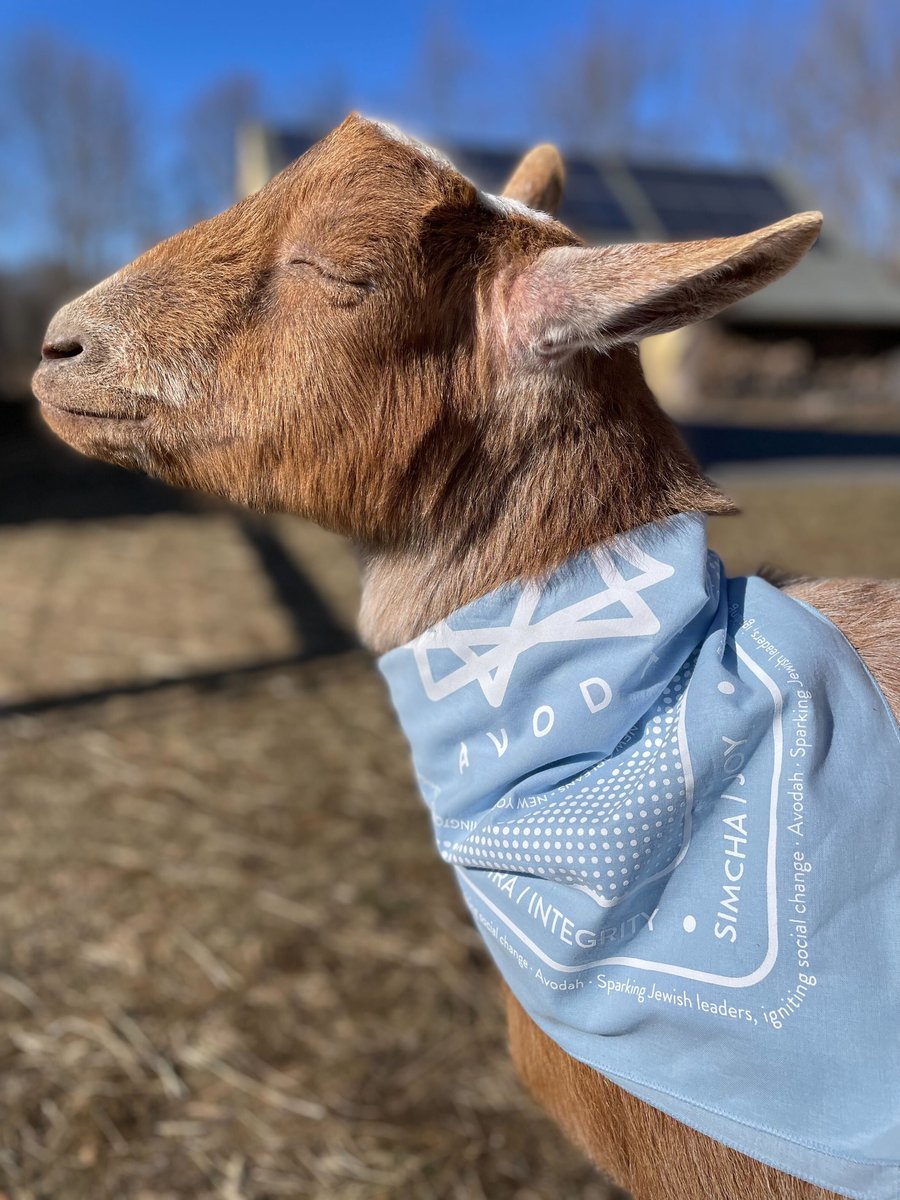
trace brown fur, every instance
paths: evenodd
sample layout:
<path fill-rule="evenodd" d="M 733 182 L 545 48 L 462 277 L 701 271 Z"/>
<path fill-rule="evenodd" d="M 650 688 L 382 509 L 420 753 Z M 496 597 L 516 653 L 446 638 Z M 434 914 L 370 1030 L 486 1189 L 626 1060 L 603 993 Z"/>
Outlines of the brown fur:
<path fill-rule="evenodd" d="M 586 251 L 562 224 L 497 204 L 421 148 L 353 116 L 254 197 L 159 246 L 60 312 L 52 322 L 34 386 L 48 421 L 61 436 L 86 452 L 262 508 L 300 513 L 356 539 L 367 561 L 361 627 L 372 648 L 383 650 L 404 641 L 460 605 L 512 578 L 539 576 L 585 546 L 676 512 L 730 512 L 731 503 L 704 478 L 643 381 L 634 342 L 646 332 L 706 315 L 789 269 L 814 239 L 820 218 L 812 213 L 741 238 L 669 247 L 635 246 Z M 765 1196 L 809 1200 L 824 1193 L 754 1162 L 680 1125 L 565 1055 L 509 1000 L 510 1045 L 523 1078 L 566 1131 L 638 1199 Z M 883 650 L 897 631 L 900 597 L 890 584 L 807 582 L 793 588 L 833 618 L 859 647 L 896 706 L 900 692 L 897 663 Z M 559 155 L 544 146 L 527 156 L 508 184 L 514 199 L 553 209 L 563 179 Z"/>
<path fill-rule="evenodd" d="M 558 211 L 563 192 L 565 173 L 562 159 L 555 146 L 544 144 L 534 148 L 525 155 L 504 187 L 502 195 L 517 200 L 534 209 L 555 215 Z"/>
<path fill-rule="evenodd" d="M 509 1043 L 515 1066 L 539 1102 L 607 1175 L 639 1200 L 823 1200 L 834 1194 L 775 1171 L 691 1129 L 630 1095 L 611 1081 L 564 1053 L 528 1016 L 506 988 Z"/>

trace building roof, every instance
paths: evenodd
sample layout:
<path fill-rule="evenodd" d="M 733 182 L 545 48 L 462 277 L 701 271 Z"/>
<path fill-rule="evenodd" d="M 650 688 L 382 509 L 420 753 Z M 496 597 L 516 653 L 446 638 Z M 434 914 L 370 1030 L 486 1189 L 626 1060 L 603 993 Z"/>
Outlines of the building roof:
<path fill-rule="evenodd" d="M 641 162 L 620 157 L 565 154 L 567 176 L 559 219 L 594 245 L 627 241 L 670 241 L 740 234 L 816 206 L 786 172 Z M 900 327 L 900 282 L 829 229 L 806 258 L 784 278 L 727 310 L 723 317 L 733 324 L 789 326 L 820 325 Z M 255 190 L 274 174 L 307 150 L 318 139 L 315 133 L 250 126 L 242 131 L 239 146 L 239 185 L 243 195 Z M 519 150 L 441 145 L 455 166 L 485 191 L 499 193 L 521 155 Z"/>

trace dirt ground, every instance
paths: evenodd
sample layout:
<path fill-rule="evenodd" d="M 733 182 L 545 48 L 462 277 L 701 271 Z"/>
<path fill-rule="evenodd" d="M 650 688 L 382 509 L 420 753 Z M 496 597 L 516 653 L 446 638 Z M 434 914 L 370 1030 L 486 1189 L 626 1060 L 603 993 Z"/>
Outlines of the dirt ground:
<path fill-rule="evenodd" d="M 432 844 L 426 816 L 413 790 L 406 752 L 369 657 L 350 642 L 357 573 L 350 549 L 303 523 L 280 518 L 250 527 L 229 512 L 191 510 L 73 520 L 56 519 L 0 527 L 0 692 L 8 706 L 0 725 L 4 834 L 0 842 L 0 1195 L 13 1200 L 259 1200 L 304 1196 L 322 1200 L 603 1200 L 607 1188 L 525 1097 L 507 1060 L 495 977 Z M 713 523 L 712 539 L 735 571 L 771 562 L 803 572 L 900 575 L 900 474 L 872 466 L 827 473 L 794 468 L 736 473 L 728 483 L 746 508 L 743 517 Z"/>

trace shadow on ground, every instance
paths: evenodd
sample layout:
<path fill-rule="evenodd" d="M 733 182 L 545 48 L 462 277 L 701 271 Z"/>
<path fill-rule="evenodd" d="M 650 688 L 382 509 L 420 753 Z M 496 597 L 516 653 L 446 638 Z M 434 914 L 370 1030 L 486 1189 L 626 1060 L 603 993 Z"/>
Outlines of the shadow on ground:
<path fill-rule="evenodd" d="M 607 1188 L 527 1099 L 509 1064 L 496 978 L 445 867 L 438 861 L 403 743 L 370 657 L 354 646 L 351 633 L 358 592 L 356 561 L 345 544 L 296 519 L 250 517 L 68 455 L 25 423 L 0 441 L 0 670 L 10 702 L 0 728 L 4 831 L 0 847 L 0 1193 L 25 1200 L 396 1200 L 608 1200 Z M 900 575 L 900 485 L 888 469 L 874 474 L 848 465 L 840 477 L 722 470 L 746 515 L 712 522 L 711 537 L 733 570 L 750 570 L 767 560 L 804 573 Z"/>
<path fill-rule="evenodd" d="M 93 703 L 112 696 L 157 691 L 186 682 L 212 688 L 233 674 L 252 674 L 345 652 L 357 644 L 354 635 L 335 618 L 313 583 L 284 546 L 276 523 L 185 490 L 172 488 L 153 480 L 79 455 L 64 445 L 45 428 L 33 404 L 0 402 L 0 526 L 18 527 L 49 522 L 94 522 L 177 514 L 195 520 L 209 514 L 227 514 L 268 581 L 273 597 L 293 628 L 297 647 L 284 653 L 198 671 L 182 671 L 78 689 L 68 688 L 54 694 L 0 701 L 0 716 L 41 712 Z"/>

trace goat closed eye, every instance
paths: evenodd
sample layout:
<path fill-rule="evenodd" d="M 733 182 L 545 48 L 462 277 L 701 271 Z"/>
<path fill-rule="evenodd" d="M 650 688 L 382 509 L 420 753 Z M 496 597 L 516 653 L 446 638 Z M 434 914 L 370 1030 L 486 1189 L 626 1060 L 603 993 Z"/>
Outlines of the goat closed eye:
<path fill-rule="evenodd" d="M 330 296 L 333 302 L 343 307 L 348 307 L 359 303 L 375 290 L 374 282 L 367 278 L 349 276 L 342 273 L 337 265 L 308 253 L 296 253 L 289 258 L 288 265 L 294 273 L 306 274 L 315 278 Z"/>

